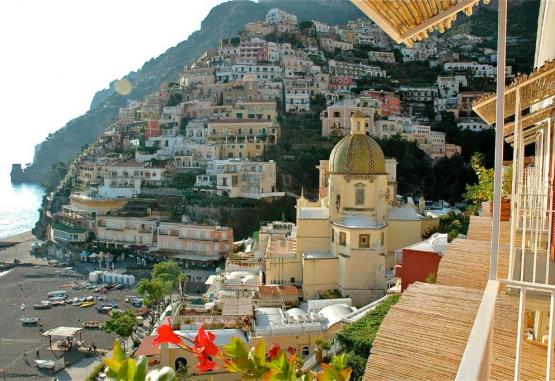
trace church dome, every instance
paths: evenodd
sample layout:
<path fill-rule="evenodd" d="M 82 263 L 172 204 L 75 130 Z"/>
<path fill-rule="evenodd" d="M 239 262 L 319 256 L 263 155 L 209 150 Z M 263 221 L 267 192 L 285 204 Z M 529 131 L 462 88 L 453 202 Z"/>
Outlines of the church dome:
<path fill-rule="evenodd" d="M 385 165 L 385 160 L 383 152 L 375 140 L 365 134 L 358 133 L 348 135 L 341 139 L 335 146 L 330 154 L 329 163 L 329 174 L 371 175 L 372 174 L 386 174 Z"/>

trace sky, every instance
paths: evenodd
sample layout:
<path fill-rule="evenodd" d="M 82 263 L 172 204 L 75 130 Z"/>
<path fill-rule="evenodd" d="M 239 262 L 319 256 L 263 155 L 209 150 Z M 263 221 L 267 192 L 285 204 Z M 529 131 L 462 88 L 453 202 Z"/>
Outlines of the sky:
<path fill-rule="evenodd" d="M 201 22 L 212 8 L 223 0 L 41 0 L 0 0 L 0 108 L 3 116 L 0 139 L 0 171 L 4 172 L 8 163 L 18 162 L 25 163 L 32 161 L 34 145 L 41 142 L 48 134 L 64 126 L 69 120 L 86 112 L 96 91 L 108 87 L 110 82 L 140 68 L 142 64 L 183 40 L 200 27 Z"/>

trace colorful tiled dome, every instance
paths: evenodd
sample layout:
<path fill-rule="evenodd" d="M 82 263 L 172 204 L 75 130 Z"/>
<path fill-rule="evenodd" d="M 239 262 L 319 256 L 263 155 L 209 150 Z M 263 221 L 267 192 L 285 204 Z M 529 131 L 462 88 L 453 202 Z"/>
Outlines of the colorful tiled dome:
<path fill-rule="evenodd" d="M 364 134 L 359 133 L 346 136 L 336 144 L 330 155 L 329 164 L 329 173 L 334 174 L 369 175 L 372 174 L 385 174 L 385 160 L 383 152 L 375 140 Z"/>

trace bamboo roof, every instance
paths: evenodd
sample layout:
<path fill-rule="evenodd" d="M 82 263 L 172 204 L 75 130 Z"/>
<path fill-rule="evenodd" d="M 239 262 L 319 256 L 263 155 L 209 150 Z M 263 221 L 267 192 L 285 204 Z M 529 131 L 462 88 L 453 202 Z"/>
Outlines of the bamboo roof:
<path fill-rule="evenodd" d="M 491 242 L 492 224 L 492 218 L 488 216 L 489 217 L 475 216 L 471 216 L 469 228 L 467 234 L 467 239 L 472 240 L 480 241 L 484 241 Z M 510 222 L 506 221 L 501 221 L 500 224 L 499 241 L 506 244 L 510 243 Z"/>
<path fill-rule="evenodd" d="M 459 12 L 464 12 L 468 17 L 472 14 L 474 6 L 478 5 L 480 0 L 350 0 L 354 4 L 393 39 L 398 43 L 404 43 L 410 48 L 413 43 L 427 38 L 429 33 L 437 30 L 442 33 L 451 27 Z M 490 0 L 483 0 L 486 5 Z"/>
<path fill-rule="evenodd" d="M 520 111 L 527 109 L 537 103 L 547 99 L 555 95 L 555 61 L 550 61 L 538 68 L 528 75 L 520 75 L 509 85 L 505 88 L 504 111 L 505 118 L 515 114 L 516 100 L 517 89 L 520 94 Z M 496 93 L 489 93 L 473 101 L 473 110 L 487 123 L 491 125 L 495 122 L 496 116 Z"/>
<path fill-rule="evenodd" d="M 555 112 L 555 106 L 549 106 L 544 108 L 536 110 L 532 113 L 527 115 L 522 118 L 520 124 L 520 128 L 523 134 L 523 138 L 525 141 L 529 139 L 534 137 L 535 133 L 540 129 L 546 125 L 546 120 L 551 117 L 553 117 L 553 113 Z M 514 122 L 510 122 L 512 123 L 507 123 L 504 127 L 504 132 L 505 140 L 509 143 L 513 143 L 514 139 Z"/>
<path fill-rule="evenodd" d="M 373 344 L 363 380 L 422 380 L 439 381 L 455 379 L 482 297 L 482 290 L 433 284 L 414 283 L 405 290 L 399 302 L 391 308 L 382 323 Z M 514 378 L 515 341 L 518 313 L 517 308 L 510 296 L 499 293 L 496 303 L 490 380 L 508 380 Z M 521 380 L 537 380 L 545 378 L 546 348 L 523 339 Z"/>
<path fill-rule="evenodd" d="M 491 245 L 489 241 L 478 241 L 466 239 L 456 239 L 447 245 L 444 255 L 441 259 L 437 275 L 437 283 L 444 285 L 464 287 L 480 289 L 484 289 L 487 283 L 489 275 L 489 266 Z M 507 278 L 509 259 L 509 246 L 501 243 L 498 258 L 498 277 L 503 278 Z"/>

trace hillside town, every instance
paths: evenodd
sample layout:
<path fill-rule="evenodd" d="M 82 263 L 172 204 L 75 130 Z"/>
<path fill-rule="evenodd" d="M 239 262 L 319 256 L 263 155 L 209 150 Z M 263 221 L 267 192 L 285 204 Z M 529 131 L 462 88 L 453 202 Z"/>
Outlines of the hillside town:
<path fill-rule="evenodd" d="M 247 23 L 237 35 L 230 36 L 183 68 L 178 78 L 143 99 L 129 100 L 95 143 L 86 146 L 69 165 L 59 185 L 46 197 L 41 217 L 46 242 L 31 249 L 55 264 L 76 263 L 91 268 L 89 279 L 125 279 L 126 287 L 135 288 L 140 278 L 150 278 L 152 267 L 172 261 L 188 279 L 155 303 L 146 303 L 148 292 L 135 300 L 151 309 L 143 328 L 127 340 L 130 356 L 146 356 L 150 368 L 168 366 L 178 371 L 183 368 L 197 379 L 228 380 L 239 379 L 221 369 L 202 374 L 195 369 L 196 355 L 175 344 L 156 345 L 157 328 L 168 323 L 179 336 L 194 340 L 199 325 L 211 331 L 219 348 L 238 338 L 255 347 L 261 340 L 295 350 L 307 370 L 318 368 L 324 360 L 349 348 L 334 338 L 406 289 L 414 293 L 424 283 L 434 283 L 454 239 L 461 246 L 466 234 L 440 231 L 441 217 L 460 215 L 465 205 L 425 199 L 422 194 L 399 194 L 398 165 L 405 157 L 386 157 L 379 143 L 391 139 L 414 143 L 431 162 L 463 155 L 463 150 L 436 127 L 447 120 L 462 131 L 481 132 L 492 128 L 492 121 L 481 118 L 472 108 L 496 87 L 497 51 L 481 47 L 487 38 L 467 34 L 431 35 L 410 44 L 395 42 L 379 25 L 367 18 L 353 20 L 344 25 L 330 25 L 314 20 L 298 20 L 297 16 L 274 7 L 263 20 Z M 320 157 L 311 174 L 317 181 L 315 192 L 306 192 L 310 185 L 292 186 L 291 176 L 272 155 L 272 149 L 298 122 L 314 117 L 320 127 L 316 134 L 332 148 L 329 156 Z M 426 80 L 405 78 L 396 68 L 398 64 L 418 65 L 434 75 Z M 114 84 L 115 91 L 125 96 L 132 92 L 132 84 L 124 78 Z M 476 224 L 491 214 L 485 205 L 478 217 L 471 218 L 471 233 L 476 237 Z M 246 206 L 258 210 L 256 217 L 232 211 Z M 509 65 L 504 70 L 509 82 L 515 77 Z M 281 206 L 264 215 L 264 205 Z M 361 380 L 367 358 L 357 374 Z"/>

